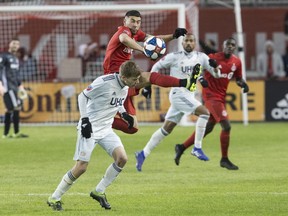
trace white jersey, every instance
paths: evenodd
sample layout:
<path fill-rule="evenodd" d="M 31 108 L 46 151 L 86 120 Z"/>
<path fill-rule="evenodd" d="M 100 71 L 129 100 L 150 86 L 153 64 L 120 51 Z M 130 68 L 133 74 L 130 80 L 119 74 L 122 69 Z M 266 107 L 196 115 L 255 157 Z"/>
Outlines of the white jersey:
<path fill-rule="evenodd" d="M 170 75 L 177 78 L 182 79 L 190 77 L 193 71 L 194 66 L 199 63 L 203 69 L 208 70 L 214 77 L 214 70 L 209 64 L 209 57 L 204 53 L 195 51 L 191 52 L 180 51 L 180 52 L 169 53 L 155 64 L 154 65 L 151 70 L 151 72 L 157 72 L 161 69 L 170 69 Z M 165 119 L 178 124 L 185 113 L 186 114 L 195 114 L 195 110 L 201 105 L 202 105 L 200 101 L 195 98 L 195 92 L 192 92 L 185 88 L 181 87 L 172 87 L 170 93 L 169 98 L 171 105 L 165 117 Z"/>
<path fill-rule="evenodd" d="M 96 139 L 100 139 L 104 137 L 111 132 L 112 128 L 112 124 L 115 116 L 119 110 L 120 113 L 125 112 L 125 108 L 123 106 L 125 100 L 127 96 L 128 90 L 128 85 L 126 87 L 120 79 L 119 74 L 115 73 L 101 76 L 94 80 L 92 84 L 87 87 L 83 92 L 88 99 L 87 106 L 87 114 L 92 125 L 93 134 L 92 138 Z M 79 127 L 81 123 L 77 126 Z"/>
<path fill-rule="evenodd" d="M 180 51 L 178 52 L 170 53 L 165 56 L 161 59 L 155 64 L 153 66 L 151 70 L 151 72 L 157 72 L 161 69 L 165 68 L 166 69 L 170 68 L 170 76 L 172 76 L 181 79 L 185 79 L 190 77 L 193 71 L 194 66 L 199 63 L 202 67 L 203 70 L 207 70 L 208 71 L 214 76 L 215 76 L 214 68 L 212 68 L 209 64 L 209 58 L 205 53 L 196 51 L 188 52 L 184 51 Z M 180 87 L 175 87 L 171 89 L 179 88 Z M 185 90 L 189 91 L 188 89 Z"/>

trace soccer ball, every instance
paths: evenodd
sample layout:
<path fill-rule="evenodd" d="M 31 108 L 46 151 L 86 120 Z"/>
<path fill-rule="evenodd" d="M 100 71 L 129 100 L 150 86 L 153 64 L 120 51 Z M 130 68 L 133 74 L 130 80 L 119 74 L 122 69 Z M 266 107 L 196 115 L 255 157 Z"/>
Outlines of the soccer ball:
<path fill-rule="evenodd" d="M 144 43 L 144 49 L 146 56 L 153 60 L 155 60 L 164 55 L 166 51 L 166 45 L 163 39 L 156 37 L 153 36 L 153 37 L 148 38 Z"/>

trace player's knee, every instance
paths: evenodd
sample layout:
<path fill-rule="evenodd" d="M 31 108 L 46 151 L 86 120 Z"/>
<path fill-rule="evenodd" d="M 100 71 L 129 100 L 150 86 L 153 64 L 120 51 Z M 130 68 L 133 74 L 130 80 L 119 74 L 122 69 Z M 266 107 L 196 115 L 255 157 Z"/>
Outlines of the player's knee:
<path fill-rule="evenodd" d="M 222 130 L 223 130 L 227 132 L 229 132 L 231 130 L 231 126 L 229 122 L 230 121 L 223 121 L 221 122 Z"/>
<path fill-rule="evenodd" d="M 117 158 L 116 163 L 116 165 L 119 167 L 123 168 L 127 162 L 128 160 L 128 159 L 127 155 L 121 155 Z"/>
<path fill-rule="evenodd" d="M 215 124 L 212 124 L 212 123 L 208 121 L 208 124 L 207 122 L 205 133 L 206 135 L 212 132 L 214 128 Z"/>
<path fill-rule="evenodd" d="M 223 129 L 224 131 L 229 132 L 231 130 L 231 126 L 230 125 L 228 126 L 224 126 Z"/>
<path fill-rule="evenodd" d="M 78 163 L 77 169 L 77 173 L 81 175 L 86 172 L 88 165 L 88 163 L 80 163 L 79 165 Z"/>

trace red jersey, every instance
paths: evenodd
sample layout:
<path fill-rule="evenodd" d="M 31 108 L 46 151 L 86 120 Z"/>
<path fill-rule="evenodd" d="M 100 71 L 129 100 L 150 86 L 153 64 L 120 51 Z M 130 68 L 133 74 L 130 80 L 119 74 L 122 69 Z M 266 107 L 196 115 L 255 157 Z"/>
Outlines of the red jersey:
<path fill-rule="evenodd" d="M 226 59 L 223 52 L 217 52 L 219 53 L 209 54 L 209 57 L 216 60 L 219 66 L 219 68 L 221 72 L 221 77 L 219 78 L 215 78 L 209 73 L 204 73 L 204 78 L 208 81 L 209 85 L 207 88 L 203 88 L 202 92 L 203 98 L 204 101 L 211 100 L 215 100 L 223 102 L 225 102 L 225 97 L 229 82 L 233 77 L 236 78 L 242 78 L 242 65 L 240 59 L 234 55 L 233 55 L 228 59 Z"/>
<path fill-rule="evenodd" d="M 121 27 L 118 27 L 118 31 L 113 35 L 109 42 L 107 46 L 106 52 L 103 64 L 104 72 L 104 74 L 114 73 L 119 71 L 119 68 L 122 63 L 126 61 L 131 59 L 131 57 L 133 49 L 130 48 L 126 46 L 119 41 L 119 35 L 123 33 L 127 34 L 130 37 L 136 41 L 144 41 L 146 34 L 142 31 L 139 29 L 136 34 L 137 35 L 132 35 L 131 30 L 127 27 L 123 26 L 119 26 Z"/>

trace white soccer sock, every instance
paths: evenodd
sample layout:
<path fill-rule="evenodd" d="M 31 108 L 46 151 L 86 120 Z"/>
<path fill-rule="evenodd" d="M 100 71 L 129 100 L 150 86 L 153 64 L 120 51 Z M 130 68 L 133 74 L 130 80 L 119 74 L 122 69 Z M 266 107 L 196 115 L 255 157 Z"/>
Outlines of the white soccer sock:
<path fill-rule="evenodd" d="M 145 158 L 149 155 L 154 148 L 167 136 L 170 134 L 162 128 L 160 128 L 156 131 L 155 131 L 146 145 L 143 150 Z"/>
<path fill-rule="evenodd" d="M 74 182 L 76 181 L 76 179 L 73 175 L 71 171 L 71 170 L 64 175 L 61 181 L 55 191 L 52 195 L 52 198 L 58 200 L 60 200 L 63 194 L 69 190 Z"/>
<path fill-rule="evenodd" d="M 123 169 L 119 167 L 114 163 L 112 163 L 107 169 L 105 174 L 99 183 L 96 187 L 96 191 L 102 193 L 104 193 L 106 189 L 116 178 L 122 170 Z"/>
<path fill-rule="evenodd" d="M 206 125 L 208 121 L 209 117 L 209 115 L 200 115 L 198 118 L 197 122 L 196 123 L 195 139 L 194 143 L 196 148 L 202 148 L 202 141 L 205 133 Z"/>

